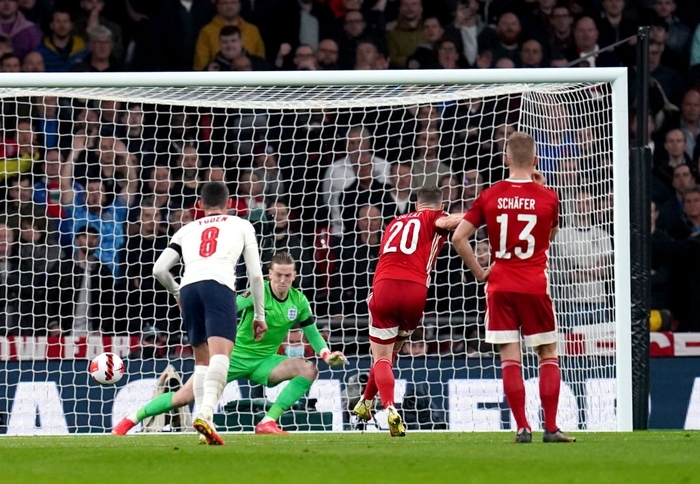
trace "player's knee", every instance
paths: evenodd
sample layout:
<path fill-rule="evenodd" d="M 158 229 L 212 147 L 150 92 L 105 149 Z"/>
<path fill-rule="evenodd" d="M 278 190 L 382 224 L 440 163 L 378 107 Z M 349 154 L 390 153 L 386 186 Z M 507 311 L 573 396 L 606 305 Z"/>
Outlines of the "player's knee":
<path fill-rule="evenodd" d="M 318 370 L 316 366 L 312 363 L 308 361 L 304 361 L 300 370 L 300 376 L 312 381 L 316 380 L 318 376 Z"/>

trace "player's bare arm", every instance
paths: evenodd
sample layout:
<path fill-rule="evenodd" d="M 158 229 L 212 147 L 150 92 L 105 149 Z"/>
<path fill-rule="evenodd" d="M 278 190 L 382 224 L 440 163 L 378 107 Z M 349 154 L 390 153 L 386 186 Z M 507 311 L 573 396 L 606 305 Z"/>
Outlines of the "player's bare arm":
<path fill-rule="evenodd" d="M 180 306 L 179 299 L 180 286 L 175 280 L 169 270 L 176 265 L 180 260 L 180 254 L 173 247 L 167 247 L 160 255 L 156 261 L 153 268 L 153 275 L 176 299 L 176 300 Z"/>
<path fill-rule="evenodd" d="M 463 219 L 459 224 L 452 238 L 452 242 L 455 249 L 463 260 L 476 279 L 482 282 L 487 280 L 491 268 L 483 269 L 476 259 L 475 255 L 471 246 L 469 239 L 473 236 L 477 229 L 471 222 Z"/>
<path fill-rule="evenodd" d="M 456 229 L 463 218 L 465 214 L 461 213 L 444 216 L 440 218 L 435 221 L 435 227 L 445 230 L 452 231 Z"/>
<path fill-rule="evenodd" d="M 552 228 L 550 234 L 549 238 L 550 242 L 552 242 L 554 241 L 559 230 L 559 226 Z"/>

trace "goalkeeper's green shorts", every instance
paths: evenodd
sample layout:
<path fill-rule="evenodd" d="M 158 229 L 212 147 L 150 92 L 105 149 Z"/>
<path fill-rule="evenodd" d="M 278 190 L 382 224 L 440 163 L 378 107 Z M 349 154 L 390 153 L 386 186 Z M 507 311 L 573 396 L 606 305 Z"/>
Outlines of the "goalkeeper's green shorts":
<path fill-rule="evenodd" d="M 256 383 L 266 386 L 274 386 L 277 384 L 269 385 L 269 377 L 273 370 L 281 363 L 290 358 L 283 355 L 274 355 L 264 358 L 231 358 L 228 371 L 227 383 L 240 378 L 244 378 Z"/>

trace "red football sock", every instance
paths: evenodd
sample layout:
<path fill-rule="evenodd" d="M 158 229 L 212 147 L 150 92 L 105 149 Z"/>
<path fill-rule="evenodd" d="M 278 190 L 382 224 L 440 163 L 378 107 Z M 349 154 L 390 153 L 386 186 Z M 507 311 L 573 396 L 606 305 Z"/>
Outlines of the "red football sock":
<path fill-rule="evenodd" d="M 509 406 L 515 418 L 518 430 L 522 428 L 530 429 L 525 410 L 525 389 L 521 369 L 521 362 L 514 360 L 503 360 L 501 363 L 504 392 Z"/>
<path fill-rule="evenodd" d="M 540 397 L 545 419 L 544 427 L 548 432 L 555 432 L 558 428 L 556 421 L 561 379 L 559 367 L 558 358 L 547 358 L 540 361 L 539 385 Z"/>
<path fill-rule="evenodd" d="M 368 400 L 373 400 L 377 394 L 378 390 L 375 380 L 374 365 L 370 369 L 368 380 L 363 394 L 363 399 Z"/>
<path fill-rule="evenodd" d="M 375 373 L 375 382 L 379 392 L 384 409 L 390 406 L 394 406 L 394 395 L 395 377 L 394 379 L 392 364 L 388 359 L 382 358 L 375 362 L 373 366 L 373 369 Z"/>

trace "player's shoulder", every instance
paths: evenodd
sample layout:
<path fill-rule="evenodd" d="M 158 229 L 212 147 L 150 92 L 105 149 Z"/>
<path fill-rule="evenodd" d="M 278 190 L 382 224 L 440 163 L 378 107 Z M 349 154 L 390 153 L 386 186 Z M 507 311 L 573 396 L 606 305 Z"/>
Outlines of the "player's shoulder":
<path fill-rule="evenodd" d="M 289 295 L 291 295 L 290 300 L 296 304 L 309 304 L 308 300 L 305 294 L 300 290 L 294 287 L 290 287 Z"/>

